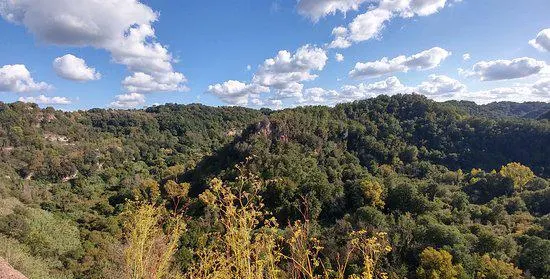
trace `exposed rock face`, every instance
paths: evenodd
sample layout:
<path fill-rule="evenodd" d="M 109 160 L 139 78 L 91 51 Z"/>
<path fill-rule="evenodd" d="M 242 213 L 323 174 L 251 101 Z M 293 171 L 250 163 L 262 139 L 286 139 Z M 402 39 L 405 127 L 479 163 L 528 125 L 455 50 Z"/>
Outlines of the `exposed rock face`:
<path fill-rule="evenodd" d="M 0 279 L 27 279 L 27 277 L 26 277 L 18 271 L 12 268 L 7 261 L 6 261 L 2 258 L 0 258 Z"/>

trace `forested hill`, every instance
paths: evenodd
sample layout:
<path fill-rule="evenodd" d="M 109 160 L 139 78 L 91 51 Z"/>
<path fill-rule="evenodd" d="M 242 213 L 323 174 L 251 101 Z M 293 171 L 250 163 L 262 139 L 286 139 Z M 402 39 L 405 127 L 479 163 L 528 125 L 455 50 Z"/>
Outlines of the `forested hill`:
<path fill-rule="evenodd" d="M 194 253 L 206 233 L 220 228 L 206 225 L 211 215 L 205 214 L 204 205 L 197 196 L 210 187 L 213 178 L 234 182 L 244 169 L 265 183 L 260 192 L 267 208 L 282 225 L 305 218 L 312 222 L 312 232 L 323 244 L 322 261 L 335 266 L 345 233 L 353 229 L 387 233 L 391 252 L 380 260 L 377 269 L 391 278 L 425 278 L 426 269 L 438 267 L 428 263 L 429 253 L 436 253 L 434 257 L 452 258 L 443 269 L 456 269 L 455 276 L 439 278 L 550 278 L 550 260 L 550 236 L 550 121 L 542 115 L 550 113 L 550 105 L 543 103 L 498 103 L 481 106 L 466 102 L 437 103 L 419 95 L 386 96 L 329 107 L 303 107 L 277 111 L 226 107 L 217 108 L 200 105 L 163 105 L 140 110 L 93 109 L 88 111 L 63 112 L 24 103 L 0 104 L 0 257 L 19 259 L 9 263 L 30 278 L 124 278 L 123 258 L 120 252 L 125 246 L 124 213 L 128 200 L 155 196 L 155 202 L 170 208 L 177 207 L 170 195 L 173 185 L 187 185 L 191 187 L 187 203 L 188 232 L 180 239 L 172 269 L 185 273 L 198 259 Z M 357 258 L 353 263 L 346 274 L 356 274 L 362 265 Z M 510 277 L 490 277 L 499 272 L 509 272 Z"/>
<path fill-rule="evenodd" d="M 550 104 L 541 102 L 527 102 L 523 103 L 505 102 L 496 102 L 483 105 L 478 105 L 470 101 L 448 101 L 447 103 L 452 106 L 460 108 L 472 116 L 480 116 L 492 118 L 512 117 L 536 119 L 545 113 L 550 112 Z"/>

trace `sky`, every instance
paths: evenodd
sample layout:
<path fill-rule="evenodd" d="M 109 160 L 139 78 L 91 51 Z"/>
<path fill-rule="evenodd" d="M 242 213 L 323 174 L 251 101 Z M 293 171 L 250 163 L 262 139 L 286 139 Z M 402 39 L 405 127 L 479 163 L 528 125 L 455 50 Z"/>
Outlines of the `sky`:
<path fill-rule="evenodd" d="M 167 103 L 202 103 L 207 105 L 281 108 L 310 105 L 330 105 L 378 96 L 405 93 L 418 93 L 436 101 L 469 100 L 481 104 L 497 101 L 550 101 L 550 2 L 546 0 L 219 0 L 212 1 L 188 0 L 101 0 L 0 0 L 0 102 L 24 101 L 65 110 L 100 108 L 138 108 Z"/>

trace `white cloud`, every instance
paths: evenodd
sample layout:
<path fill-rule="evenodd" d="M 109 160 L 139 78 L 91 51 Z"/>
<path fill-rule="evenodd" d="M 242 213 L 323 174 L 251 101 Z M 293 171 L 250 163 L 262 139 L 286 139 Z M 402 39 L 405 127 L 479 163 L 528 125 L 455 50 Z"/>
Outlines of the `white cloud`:
<path fill-rule="evenodd" d="M 335 37 L 333 41 L 329 44 L 329 48 L 343 48 L 341 49 L 347 48 L 351 46 L 351 43 L 349 37 L 349 31 L 346 27 L 340 26 L 335 28 L 332 31 L 332 35 Z"/>
<path fill-rule="evenodd" d="M 343 62 L 345 58 L 344 59 L 344 55 L 340 53 L 336 53 L 335 56 L 336 61 L 339 62 Z"/>
<path fill-rule="evenodd" d="M 398 11 L 403 18 L 412 17 L 416 15 L 421 16 L 426 16 L 431 15 L 438 12 L 440 9 L 444 8 L 447 1 L 445 0 L 382 0 L 382 6 L 384 3 L 393 4 L 398 4 L 394 7 L 394 11 Z"/>
<path fill-rule="evenodd" d="M 541 31 L 540 31 L 535 39 L 529 41 L 529 44 L 537 49 L 541 51 L 550 51 L 550 28 L 549 28 Z"/>
<path fill-rule="evenodd" d="M 390 60 L 386 57 L 376 61 L 363 63 L 361 62 L 357 62 L 353 70 L 349 72 L 349 75 L 356 78 L 363 77 L 375 77 L 391 73 L 398 72 L 404 72 L 408 70 L 408 67 L 403 64 L 407 61 L 405 56 L 399 56 Z"/>
<path fill-rule="evenodd" d="M 509 87 L 499 87 L 486 90 L 472 91 L 468 90 L 466 86 L 460 82 L 451 78 L 445 76 L 431 75 L 428 80 L 420 84 L 414 91 L 437 101 L 454 100 L 466 100 L 473 101 L 479 104 L 484 104 L 492 102 L 501 101 L 523 102 L 530 101 L 539 101 L 546 102 L 550 101 L 550 79 L 542 79 L 534 83 L 515 84 Z"/>
<path fill-rule="evenodd" d="M 53 68 L 57 75 L 63 78 L 75 81 L 86 81 L 97 80 L 101 78 L 101 74 L 93 68 L 87 66 L 85 60 L 77 57 L 71 54 L 68 54 L 61 57 L 56 58 L 53 63 Z"/>
<path fill-rule="evenodd" d="M 446 50 L 439 47 L 435 47 L 428 50 L 423 51 L 419 53 L 407 58 L 406 65 L 407 67 L 419 70 L 423 70 L 432 69 L 440 65 L 440 63 L 452 54 L 451 52 Z"/>
<path fill-rule="evenodd" d="M 115 101 L 114 101 L 110 104 L 112 107 L 119 108 L 134 108 L 138 106 L 144 105 L 146 101 L 145 97 L 143 94 L 135 93 L 126 93 L 128 94 L 123 94 L 115 96 Z"/>
<path fill-rule="evenodd" d="M 303 98 L 296 99 L 294 105 L 331 105 L 384 95 L 407 94 L 416 93 L 421 94 L 437 101 L 453 100 L 468 100 L 481 104 L 499 101 L 512 101 L 516 102 L 533 101 L 541 101 L 546 102 L 550 101 L 550 79 L 543 79 L 533 84 L 526 84 L 479 91 L 469 91 L 466 86 L 459 81 L 444 75 L 430 75 L 427 80 L 414 87 L 403 85 L 397 77 L 390 77 L 383 80 L 371 83 L 360 83 L 356 85 L 347 85 L 343 86 L 338 90 L 331 90 L 320 88 L 310 88 L 304 90 Z"/>
<path fill-rule="evenodd" d="M 27 97 L 20 97 L 18 100 L 22 102 L 31 103 L 41 104 L 46 105 L 55 105 L 53 104 L 64 105 L 71 104 L 72 102 L 68 98 L 64 97 L 48 97 L 44 95 L 40 95 L 36 97 L 31 96 Z"/>
<path fill-rule="evenodd" d="M 248 84 L 239 81 L 231 80 L 218 84 L 210 85 L 207 91 L 217 96 L 226 103 L 232 105 L 246 105 L 251 104 L 255 106 L 260 106 L 264 105 L 277 106 L 282 105 L 282 100 L 291 98 L 298 99 L 303 98 L 303 82 L 315 80 L 318 76 L 312 72 L 323 70 L 328 59 L 326 51 L 324 49 L 309 45 L 303 45 L 293 54 L 286 50 L 282 50 L 273 58 L 266 59 L 259 67 L 257 71 L 252 77 L 252 81 Z M 273 92 L 270 97 L 264 97 L 260 96 L 261 94 Z M 281 103 L 277 101 L 269 101 L 278 99 Z"/>
<path fill-rule="evenodd" d="M 471 59 L 471 55 L 468 53 L 464 53 L 462 57 L 464 61 L 469 61 Z"/>
<path fill-rule="evenodd" d="M 472 70 L 467 70 L 459 69 L 460 74 L 467 77 L 476 77 L 483 81 L 505 80 L 521 78 L 531 76 L 539 73 L 546 67 L 546 63 L 543 61 L 538 61 L 532 58 L 524 57 L 511 60 L 482 61 L 475 64 L 472 68 Z"/>
<path fill-rule="evenodd" d="M 386 23 L 394 17 L 410 18 L 416 16 L 427 16 L 435 13 L 444 8 L 447 2 L 446 0 L 380 0 L 378 7 L 371 9 L 366 12 L 355 17 L 347 27 L 342 26 L 335 28 L 332 33 L 335 39 L 329 45 L 330 48 L 347 48 L 353 43 L 361 42 L 375 38 L 378 38 Z M 326 13 L 326 15 L 331 13 Z"/>
<path fill-rule="evenodd" d="M 381 81 L 376 82 L 367 84 L 363 83 L 356 85 L 346 85 L 341 88 L 340 93 L 340 102 L 346 102 L 368 98 L 374 97 L 380 95 L 390 95 L 412 93 L 412 89 L 402 84 L 397 77 L 392 76 L 385 79 Z"/>
<path fill-rule="evenodd" d="M 326 16 L 330 14 L 334 14 L 338 12 L 347 13 L 345 12 L 357 10 L 362 3 L 374 1 L 372 0 L 299 0 L 297 8 L 298 9 L 298 13 L 311 19 L 312 21 L 317 22 L 321 18 Z"/>
<path fill-rule="evenodd" d="M 153 78 L 155 86 L 145 91 L 151 91 L 163 88 L 183 88 L 184 84 L 157 86 L 165 81 L 174 82 L 173 77 L 182 74 L 174 71 L 173 66 L 174 60 L 166 47 L 157 42 L 152 24 L 158 20 L 158 14 L 149 7 L 135 0 L 107 0 L 103 1 L 91 0 L 80 0 L 77 5 L 71 0 L 21 0 L 17 1 L 5 0 L 0 0 L 0 16 L 12 23 L 24 25 L 41 42 L 57 45 L 68 46 L 89 46 L 104 49 L 110 52 L 114 62 L 125 65 L 132 73 L 142 72 Z M 180 78 L 181 83 L 185 82 L 186 78 Z"/>
<path fill-rule="evenodd" d="M 279 51 L 276 57 L 265 60 L 253 77 L 252 83 L 266 87 L 273 88 L 278 98 L 299 97 L 302 92 L 303 86 L 302 82 L 316 79 L 317 75 L 310 73 L 313 71 L 320 71 L 324 69 L 328 58 L 325 50 L 308 45 L 301 47 L 293 54 L 285 50 Z"/>
<path fill-rule="evenodd" d="M 317 87 L 305 89 L 304 92 L 303 97 L 297 100 L 296 105 L 334 105 L 338 103 L 349 102 L 373 97 L 384 94 L 385 95 L 390 95 L 412 93 L 414 89 L 406 86 L 401 83 L 397 77 L 389 77 L 388 78 L 374 83 L 361 83 L 357 85 L 347 85 L 343 86 L 338 90 L 329 90 Z"/>
<path fill-rule="evenodd" d="M 534 89 L 533 93 L 550 98 L 550 79 L 544 79 L 540 80 L 533 85 L 533 89 Z"/>
<path fill-rule="evenodd" d="M 0 68 L 0 92 L 26 93 L 29 92 L 45 91 L 51 89 L 51 86 L 44 82 L 35 82 L 25 65 L 18 64 L 14 65 L 5 65 Z"/>
<path fill-rule="evenodd" d="M 408 57 L 402 55 L 389 60 L 386 56 L 380 60 L 371 62 L 362 63 L 360 62 L 356 64 L 353 70 L 348 73 L 352 77 L 358 78 L 375 77 L 397 72 L 406 72 L 411 69 L 424 70 L 432 69 L 440 65 L 452 53 L 439 47 L 435 47 L 431 49 L 426 50 Z"/>
<path fill-rule="evenodd" d="M 183 83 L 187 81 L 184 75 L 180 73 L 176 72 L 172 72 L 156 77 L 152 75 L 146 73 L 140 72 L 136 72 L 131 76 L 126 77 L 121 83 L 128 92 L 138 92 L 143 93 L 165 91 L 187 91 L 188 89 Z"/>
<path fill-rule="evenodd" d="M 384 23 L 390 19 L 392 15 L 391 12 L 383 9 L 375 9 L 367 12 L 356 17 L 349 25 L 349 33 L 350 31 L 349 39 L 354 42 L 359 42 L 368 40 L 377 36 L 384 26 Z"/>
<path fill-rule="evenodd" d="M 338 99 L 339 93 L 334 90 L 328 90 L 318 87 L 313 88 L 309 88 L 305 90 L 303 96 L 297 102 L 301 104 L 314 105 L 323 105 L 330 104 Z"/>
<path fill-rule="evenodd" d="M 278 99 L 272 99 L 268 100 L 267 104 L 271 107 L 273 107 L 275 109 L 281 109 L 283 106 L 283 101 Z"/>
<path fill-rule="evenodd" d="M 249 71 L 253 68 L 252 67 L 251 65 L 247 65 L 246 68 L 247 71 Z"/>
<path fill-rule="evenodd" d="M 385 23 L 392 17 L 392 12 L 384 9 L 373 9 L 363 14 L 359 15 L 349 24 L 347 28 L 342 26 L 335 28 L 332 33 L 336 37 L 329 45 L 330 48 L 347 48 L 354 42 L 359 42 L 368 40 L 377 37 L 383 28 Z"/>
<path fill-rule="evenodd" d="M 416 89 L 417 92 L 421 94 L 439 99 L 452 97 L 458 93 L 465 92 L 467 88 L 465 85 L 458 81 L 449 77 L 442 75 L 430 75 L 427 81 L 422 82 Z"/>
<path fill-rule="evenodd" d="M 269 88 L 262 86 L 254 84 L 247 84 L 237 81 L 233 80 L 229 80 L 221 84 L 210 85 L 208 88 L 208 92 L 217 96 L 226 103 L 231 105 L 244 106 L 248 105 L 250 102 L 254 104 L 261 104 L 259 101 L 259 94 L 269 92 Z"/>
<path fill-rule="evenodd" d="M 550 99 L 550 95 L 547 91 L 542 95 L 541 92 L 537 92 L 536 89 L 531 86 L 516 86 L 514 87 L 508 87 L 496 88 L 488 90 L 477 91 L 471 92 L 465 92 L 455 95 L 454 99 L 464 100 L 468 100 L 473 101 L 479 104 L 483 104 L 500 101 L 522 102 L 533 101 L 537 101 L 548 102 Z"/>

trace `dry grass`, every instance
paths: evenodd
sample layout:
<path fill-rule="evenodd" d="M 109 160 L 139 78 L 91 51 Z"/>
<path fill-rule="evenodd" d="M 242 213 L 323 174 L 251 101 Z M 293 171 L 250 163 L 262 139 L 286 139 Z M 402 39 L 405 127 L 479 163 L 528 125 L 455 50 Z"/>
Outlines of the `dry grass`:
<path fill-rule="evenodd" d="M 125 252 L 128 278 L 134 279 L 165 278 L 213 279 L 336 279 L 354 278 L 359 279 L 387 278 L 385 274 L 377 271 L 378 259 L 390 251 L 384 232 L 372 236 L 364 230 L 350 234 L 345 256 L 339 257 L 336 270 L 323 266 L 322 255 L 323 248 L 319 240 L 312 236 L 308 220 L 296 222 L 288 228 L 286 236 L 277 223 L 264 208 L 261 197 L 257 194 L 264 185 L 257 177 L 249 175 L 240 177 L 236 184 L 230 187 L 217 179 L 212 180 L 210 188 L 200 195 L 200 199 L 206 206 L 209 225 L 218 230 L 203 235 L 200 240 L 200 248 L 193 251 L 195 260 L 185 274 L 170 266 L 173 256 L 177 249 L 177 240 L 184 231 L 183 219 L 150 204 L 143 204 L 131 211 L 126 227 L 128 232 L 127 239 L 128 244 Z M 346 274 L 348 262 L 353 257 L 362 259 L 363 269 L 361 274 Z"/>

